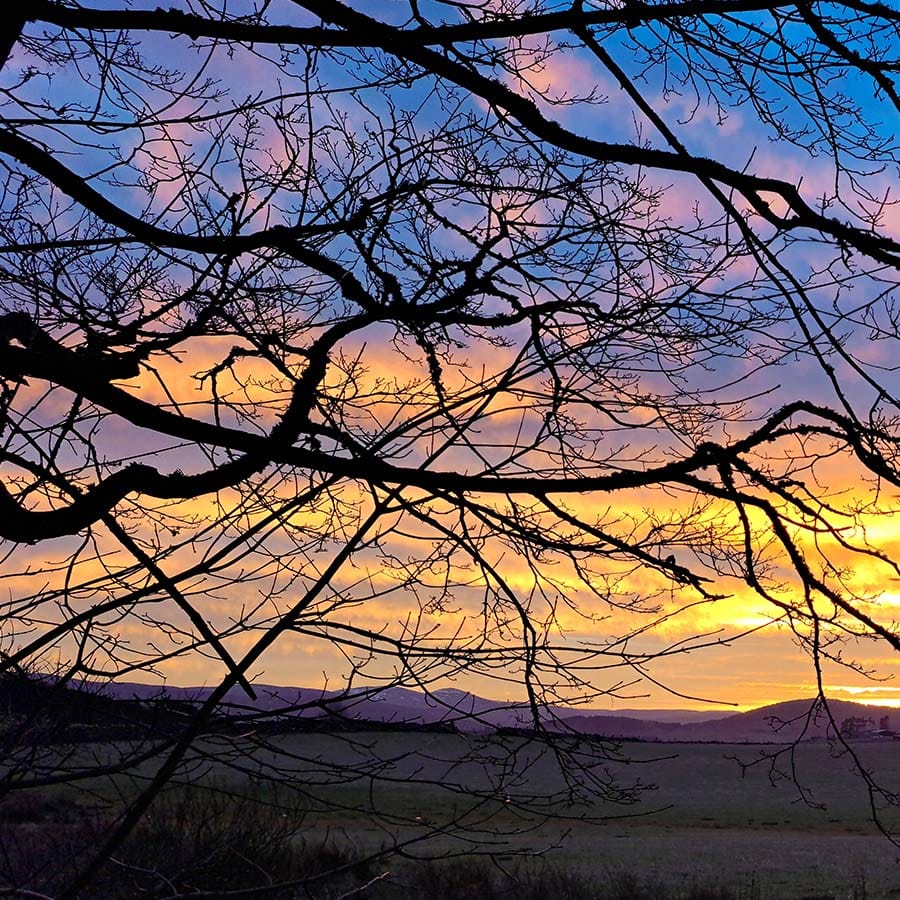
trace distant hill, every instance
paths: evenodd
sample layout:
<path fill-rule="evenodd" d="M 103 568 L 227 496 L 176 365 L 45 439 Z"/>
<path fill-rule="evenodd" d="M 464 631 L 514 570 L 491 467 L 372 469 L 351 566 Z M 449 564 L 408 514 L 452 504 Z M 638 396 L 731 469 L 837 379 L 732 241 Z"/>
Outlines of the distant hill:
<path fill-rule="evenodd" d="M 354 693 L 254 684 L 258 697 L 251 701 L 239 687 L 230 690 L 219 713 L 251 716 L 264 712 L 290 718 L 336 717 L 344 720 L 414 726 L 442 724 L 465 731 L 485 731 L 497 728 L 528 728 L 533 725 L 532 710 L 525 704 L 490 700 L 454 688 L 440 689 L 428 693 L 397 687 L 363 690 Z M 600 735 L 616 738 L 664 741 L 744 742 L 788 742 L 799 739 L 821 739 L 835 732 L 834 726 L 811 699 L 788 701 L 740 713 L 717 710 L 579 710 L 552 705 L 540 709 L 542 723 L 551 730 Z M 120 699 L 167 699 L 180 702 L 199 703 L 209 697 L 212 687 L 159 687 L 130 683 L 116 683 L 104 687 L 103 692 Z M 878 721 L 887 715 L 893 728 L 900 728 L 900 710 L 832 699 L 829 705 L 837 726 L 850 716 Z"/>
<path fill-rule="evenodd" d="M 291 718 L 335 717 L 343 719 L 395 724 L 426 725 L 442 723 L 470 731 L 489 730 L 499 727 L 513 728 L 530 726 L 533 722 L 530 708 L 523 704 L 489 700 L 457 689 L 440 689 L 427 693 L 396 687 L 381 689 L 361 689 L 349 692 L 253 684 L 258 697 L 251 700 L 241 688 L 232 688 L 225 696 L 219 712 L 247 716 L 259 711 Z M 116 682 L 103 686 L 102 692 L 117 699 L 147 701 L 165 699 L 202 703 L 211 695 L 213 688 L 155 686 L 123 682 Z M 554 718 L 555 711 L 548 707 L 542 712 L 548 720 Z"/>
<path fill-rule="evenodd" d="M 587 713 L 589 715 L 600 715 L 617 718 L 623 717 L 642 720 L 650 720 L 661 723 L 688 724 L 686 723 L 709 721 L 728 717 L 735 714 L 733 709 L 688 710 L 684 709 L 646 709 L 633 708 L 617 710 L 601 711 L 594 710 Z M 575 711 L 569 710 L 566 715 L 577 715 Z"/>
<path fill-rule="evenodd" d="M 821 739 L 834 735 L 845 719 L 852 717 L 871 720 L 877 726 L 881 718 L 888 717 L 890 727 L 900 728 L 900 710 L 889 707 L 876 707 L 840 700 L 829 700 L 829 707 L 833 721 L 818 707 L 813 699 L 787 701 L 710 720 L 681 723 L 640 720 L 626 717 L 616 718 L 605 715 L 582 715 L 565 718 L 564 726 L 578 733 L 606 735 L 610 737 L 668 741 L 749 742 L 770 742 L 785 743 L 801 739 Z"/>

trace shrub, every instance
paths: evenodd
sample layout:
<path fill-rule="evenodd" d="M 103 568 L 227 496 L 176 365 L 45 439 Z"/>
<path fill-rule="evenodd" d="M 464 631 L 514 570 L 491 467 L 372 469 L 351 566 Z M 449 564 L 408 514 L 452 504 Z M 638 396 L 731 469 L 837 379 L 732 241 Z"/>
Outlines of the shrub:
<path fill-rule="evenodd" d="M 304 835 L 304 812 L 295 806 L 267 803 L 210 789 L 189 788 L 162 798 L 129 837 L 116 858 L 117 877 L 128 879 L 135 896 L 151 894 L 165 884 L 168 892 L 210 891 L 246 888 L 305 879 L 351 865 L 351 852 L 328 839 L 309 842 Z M 285 890 L 280 896 L 293 896 L 293 891 Z"/>
<path fill-rule="evenodd" d="M 205 788 L 189 787 L 162 796 L 103 870 L 102 877 L 83 895 L 94 900 L 126 900 L 183 893 L 261 887 L 283 882 L 300 881 L 350 866 L 353 852 L 329 839 L 308 840 L 304 834 L 304 815 L 302 809 Z M 96 808 L 61 806 L 42 795 L 14 797 L 4 808 L 0 838 L 0 889 L 24 889 L 53 896 L 104 843 L 114 819 Z M 276 900 L 297 895 L 293 888 L 266 894 Z M 349 869 L 342 882 L 365 877 L 365 872 Z"/>

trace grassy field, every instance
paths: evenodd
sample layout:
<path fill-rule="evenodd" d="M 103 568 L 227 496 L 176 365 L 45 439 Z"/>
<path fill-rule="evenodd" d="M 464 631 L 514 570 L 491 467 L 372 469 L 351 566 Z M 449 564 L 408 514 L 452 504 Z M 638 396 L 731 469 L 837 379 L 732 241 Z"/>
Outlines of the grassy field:
<path fill-rule="evenodd" d="M 466 849 L 474 835 L 476 849 L 541 851 L 560 865 L 594 875 L 633 872 L 673 887 L 698 883 L 725 886 L 750 896 L 900 897 L 900 852 L 874 827 L 869 795 L 855 761 L 820 742 L 801 745 L 795 755 L 743 769 L 737 760 L 753 762 L 775 749 L 770 746 L 699 744 L 625 744 L 622 749 L 633 762 L 600 763 L 592 776 L 651 785 L 636 803 L 626 806 L 595 800 L 583 804 L 570 798 L 565 769 L 568 761 L 512 737 L 483 744 L 468 737 L 438 734 L 385 734 L 344 737 L 310 734 L 276 739 L 274 748 L 258 750 L 254 758 L 263 777 L 284 773 L 308 785 L 319 784 L 304 801 L 315 810 L 309 820 L 358 846 L 372 848 L 439 829 L 441 834 L 411 851 L 424 856 Z M 854 744 L 863 766 L 888 790 L 900 791 L 900 742 Z M 390 761 L 373 785 L 364 774 L 374 763 Z M 883 811 L 885 824 L 900 830 L 897 808 Z M 557 817 L 543 820 L 544 798 L 549 798 Z M 469 801 L 464 790 L 490 795 L 490 799 Z M 348 780 L 346 766 L 362 773 Z M 211 770 L 206 777 L 220 779 L 224 773 Z M 596 763 L 589 753 L 581 762 Z"/>
<path fill-rule="evenodd" d="M 794 758 L 779 758 L 775 772 L 766 762 L 744 770 L 733 757 L 747 763 L 759 759 L 773 747 L 682 744 L 626 744 L 624 751 L 639 762 L 609 765 L 609 771 L 620 783 L 653 783 L 638 803 L 624 807 L 604 802 L 568 806 L 564 801 L 555 811 L 565 817 L 528 829 L 540 820 L 527 811 L 530 795 L 553 795 L 566 787 L 554 757 L 524 748 L 518 757 L 528 770 L 523 781 L 498 779 L 498 768 L 506 756 L 481 750 L 488 764 L 456 764 L 469 748 L 464 738 L 441 735 L 382 735 L 372 744 L 376 758 L 400 760 L 390 774 L 393 781 L 370 794 L 366 781 L 328 789 L 324 794 L 350 808 L 376 807 L 402 817 L 422 817 L 422 832 L 431 824 L 445 826 L 465 811 L 466 801 L 455 793 L 455 785 L 499 791 L 503 801 L 478 807 L 474 815 L 491 815 L 484 828 L 507 835 L 512 848 L 545 849 L 558 864 L 592 873 L 636 872 L 669 885 L 715 884 L 750 893 L 755 884 L 761 896 L 900 896 L 900 853 L 873 825 L 869 794 L 853 760 L 821 743 L 800 746 Z M 863 764 L 887 789 L 900 790 L 900 742 L 857 744 L 855 748 Z M 325 821 L 351 835 L 353 840 L 375 846 L 390 833 L 406 836 L 415 830 L 373 817 L 328 813 Z M 318 734 L 285 740 L 285 749 L 301 755 L 351 762 L 357 751 Z M 455 848 L 462 842 L 439 837 L 436 849 Z M 887 826 L 900 827 L 896 809 L 884 818 Z M 405 781 L 414 776 L 435 782 L 425 785 Z M 406 757 L 411 740 L 417 741 L 416 753 Z M 805 790 L 801 795 L 792 772 Z M 526 811 L 515 808 L 520 799 Z"/>
<path fill-rule="evenodd" d="M 853 760 L 822 743 L 802 744 L 794 757 L 778 759 L 779 772 L 766 763 L 743 769 L 734 757 L 748 763 L 773 750 L 770 746 L 698 744 L 624 744 L 623 750 L 633 761 L 606 761 L 579 746 L 592 778 L 651 785 L 636 803 L 625 805 L 579 798 L 578 784 L 570 782 L 570 762 L 517 737 L 483 740 L 457 735 L 428 733 L 364 733 L 345 736 L 298 734 L 256 742 L 251 738 L 232 755 L 233 739 L 215 739 L 201 747 L 191 766 L 192 782 L 277 800 L 310 841 L 329 841 L 364 853 L 413 839 L 407 854 L 423 858 L 488 849 L 509 860 L 518 852 L 539 853 L 558 868 L 607 881 L 635 875 L 644 883 L 665 885 L 672 896 L 685 896 L 698 885 L 748 898 L 803 897 L 865 898 L 900 897 L 900 852 L 874 827 L 868 792 Z M 900 742 L 855 744 L 861 762 L 887 789 L 900 790 Z M 126 794 L 138 785 L 119 778 L 115 789 Z M 900 828 L 895 809 L 885 823 Z M 79 751 L 98 756 L 97 746 Z"/>
<path fill-rule="evenodd" d="M 576 830 L 561 852 L 572 865 L 617 867 L 652 873 L 665 883 L 716 883 L 742 890 L 758 884 L 762 896 L 900 896 L 900 867 L 897 863 L 898 852 L 873 826 L 867 790 L 848 759 L 833 759 L 826 745 L 802 746 L 796 761 L 798 777 L 809 792 L 805 799 L 824 804 L 824 809 L 808 806 L 789 777 L 770 780 L 770 769 L 764 765 L 743 774 L 730 755 L 752 760 L 760 751 L 748 746 L 686 745 L 668 747 L 674 758 L 654 764 L 653 773 L 659 787 L 647 800 L 668 808 L 652 816 Z M 900 745 L 875 744 L 858 747 L 864 761 L 890 788 L 900 788 Z M 896 814 L 887 821 L 898 825 Z"/>

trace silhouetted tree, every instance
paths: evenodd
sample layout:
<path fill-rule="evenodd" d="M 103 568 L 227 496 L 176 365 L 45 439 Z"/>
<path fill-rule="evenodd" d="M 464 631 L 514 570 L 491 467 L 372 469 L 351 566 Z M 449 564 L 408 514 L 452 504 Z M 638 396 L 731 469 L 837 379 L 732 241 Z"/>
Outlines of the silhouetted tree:
<path fill-rule="evenodd" d="M 619 692 L 638 679 L 667 683 L 666 660 L 738 638 L 734 630 L 664 637 L 697 607 L 749 595 L 808 652 L 821 692 L 823 664 L 897 653 L 900 635 L 883 587 L 900 574 L 890 524 L 899 482 L 896 276 L 900 255 L 892 195 L 899 149 L 886 120 L 899 111 L 900 12 L 865 0 L 698 0 L 553 3 L 541 0 L 365 2 L 189 0 L 169 9 L 141 3 L 32 0 L 3 11 L 0 244 L 4 669 L 48 673 L 64 685 L 182 672 L 197 680 L 197 658 L 219 682 L 192 714 L 165 719 L 114 758 L 67 757 L 16 736 L 6 751 L 9 790 L 126 771 L 146 779 L 102 851 L 69 888 L 77 893 L 140 820 L 159 790 L 204 758 L 241 770 L 254 739 L 208 742 L 223 701 L 243 692 L 248 730 L 264 722 L 254 682 L 269 658 L 325 648 L 331 688 L 432 687 L 459 673 L 521 687 L 538 729 L 545 703 Z M 596 771 L 582 786 L 630 800 Z M 280 716 L 306 705 L 269 703 Z"/>

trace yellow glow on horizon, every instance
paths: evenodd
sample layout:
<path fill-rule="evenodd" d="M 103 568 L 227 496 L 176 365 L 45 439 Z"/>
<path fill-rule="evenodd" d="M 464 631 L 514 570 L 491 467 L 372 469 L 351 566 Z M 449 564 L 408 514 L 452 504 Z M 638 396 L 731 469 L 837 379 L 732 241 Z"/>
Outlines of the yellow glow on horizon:
<path fill-rule="evenodd" d="M 711 647 L 655 661 L 653 672 L 687 696 L 740 700 L 728 709 L 737 712 L 814 695 L 813 687 L 798 687 L 810 664 L 792 644 L 790 632 L 775 621 L 782 613 L 733 574 L 709 571 L 689 547 L 702 547 L 706 533 L 719 554 L 740 554 L 743 538 L 737 513 L 722 500 L 707 500 L 668 486 L 619 491 L 605 495 L 554 496 L 554 503 L 653 555 L 649 564 L 598 553 L 577 572 L 568 562 L 547 552 L 547 565 L 536 574 L 532 561 L 513 552 L 502 534 L 478 535 L 478 548 L 521 602 L 531 602 L 535 622 L 547 622 L 553 644 L 577 640 L 603 645 L 613 635 L 636 634 L 629 648 L 644 640 L 664 648 L 695 635 L 708 634 Z M 445 570 L 440 564 L 417 573 L 418 595 L 404 589 L 405 576 L 447 536 L 437 528 L 399 526 L 386 535 L 384 546 L 395 554 L 394 569 L 368 550 L 334 576 L 314 613 L 335 604 L 328 617 L 389 635 L 403 630 L 406 615 L 415 619 L 422 601 L 422 630 L 435 638 L 476 631 L 486 586 L 498 587 L 462 550 L 443 551 L 453 597 L 446 612 L 428 612 L 428 594 L 441 591 Z M 188 583 L 191 601 L 212 621 L 225 622 L 233 612 L 266 600 L 267 606 L 250 621 L 261 626 L 295 603 L 372 502 L 356 484 L 345 484 L 323 499 L 291 512 L 288 521 L 295 534 L 285 551 L 296 571 L 284 575 L 273 560 L 269 579 L 242 581 L 240 557 L 221 573 L 226 586 Z M 412 419 L 433 407 L 433 386 L 422 366 L 392 346 L 371 344 L 355 373 L 335 364 L 329 389 L 337 392 L 345 378 L 375 397 L 362 408 L 374 424 L 387 420 L 399 410 Z M 900 589 L 885 588 L 898 577 L 884 561 L 850 552 L 834 537 L 798 533 L 796 537 L 817 572 L 824 556 L 834 563 L 833 580 L 869 598 L 860 604 L 866 613 L 885 625 L 900 617 Z M 298 488 L 292 481 L 274 484 L 263 500 L 251 503 L 237 491 L 225 490 L 188 501 L 136 500 L 143 510 L 208 525 L 231 513 L 233 529 L 260 522 L 277 504 L 289 501 Z M 325 630 L 321 639 L 282 640 L 260 663 L 268 683 L 314 687 L 326 671 L 340 684 L 340 653 Z M 208 416 L 211 394 L 191 376 L 228 358 L 232 338 L 203 338 L 189 364 L 162 356 L 157 370 L 189 415 Z M 262 379 L 275 377 L 263 361 L 241 358 L 233 375 L 222 376 L 243 403 L 269 402 L 256 426 L 265 429 L 289 396 L 277 380 L 263 386 Z M 873 490 L 842 457 L 816 469 L 831 498 L 849 508 L 873 501 Z M 898 552 L 900 523 L 888 506 L 895 500 L 883 497 L 881 514 L 860 513 L 860 525 L 840 529 L 841 540 L 860 543 L 863 539 Z M 778 545 L 766 544 L 767 521 L 760 511 L 748 513 L 760 555 L 773 565 L 776 600 L 801 603 L 797 579 L 784 566 Z M 517 408 L 507 394 L 485 413 L 484 446 L 497 437 L 508 447 L 529 407 Z M 659 564 L 671 551 L 678 563 L 710 577 L 709 591 L 730 596 L 705 602 L 687 585 L 673 585 Z M 641 697 L 616 699 L 618 706 L 714 710 L 725 708 L 657 691 L 644 682 Z M 868 705 L 900 708 L 900 688 L 834 686 L 828 695 Z M 215 680 L 216 662 L 185 655 L 163 665 L 173 682 Z M 131 557 L 109 543 L 103 561 L 86 554 L 77 561 L 82 578 L 102 577 L 105 565 L 128 566 Z M 1 581 L 11 591 L 39 578 L 57 589 L 66 572 L 59 561 L 52 571 L 20 570 Z M 898 659 L 876 645 L 853 647 L 862 665 L 889 672 Z M 167 395 L 149 372 L 123 387 L 151 402 L 167 402 Z M 206 548 L 186 543 L 166 557 L 163 568 L 172 573 L 192 565 Z M 448 501 L 429 501 L 427 510 L 439 524 L 455 529 L 454 507 Z M 225 641 L 236 656 L 250 648 L 260 634 L 249 628 Z M 157 516 L 128 522 L 136 535 L 155 541 Z M 153 635 L 146 627 L 128 621 L 118 631 L 137 645 Z M 741 655 L 733 634 L 753 630 L 755 660 Z M 450 389 L 464 389 L 463 362 L 444 373 Z M 595 674 L 599 685 L 633 674 L 624 667 Z M 433 467 L 448 472 L 457 461 L 454 450 Z M 505 357 L 489 360 L 488 378 L 509 363 Z M 478 501 L 504 512 L 502 497 L 479 497 Z M 598 595 L 593 595 L 580 576 L 591 569 Z M 510 614 L 509 634 L 517 623 L 512 602 L 504 601 Z M 789 469 L 794 463 L 786 454 L 772 463 Z M 313 547 L 319 535 L 324 548 L 297 552 L 296 547 Z M 418 501 L 422 495 L 407 487 L 404 498 Z M 477 382 L 480 359 L 468 361 Z M 274 592 L 275 582 L 291 586 L 283 595 Z M 392 396 L 387 387 L 403 384 L 402 395 Z M 470 457 L 458 450 L 462 472 Z M 569 526 L 553 524 L 564 537 Z M 464 684 L 475 692 L 475 676 Z M 799 662 L 784 662 L 790 652 Z"/>

